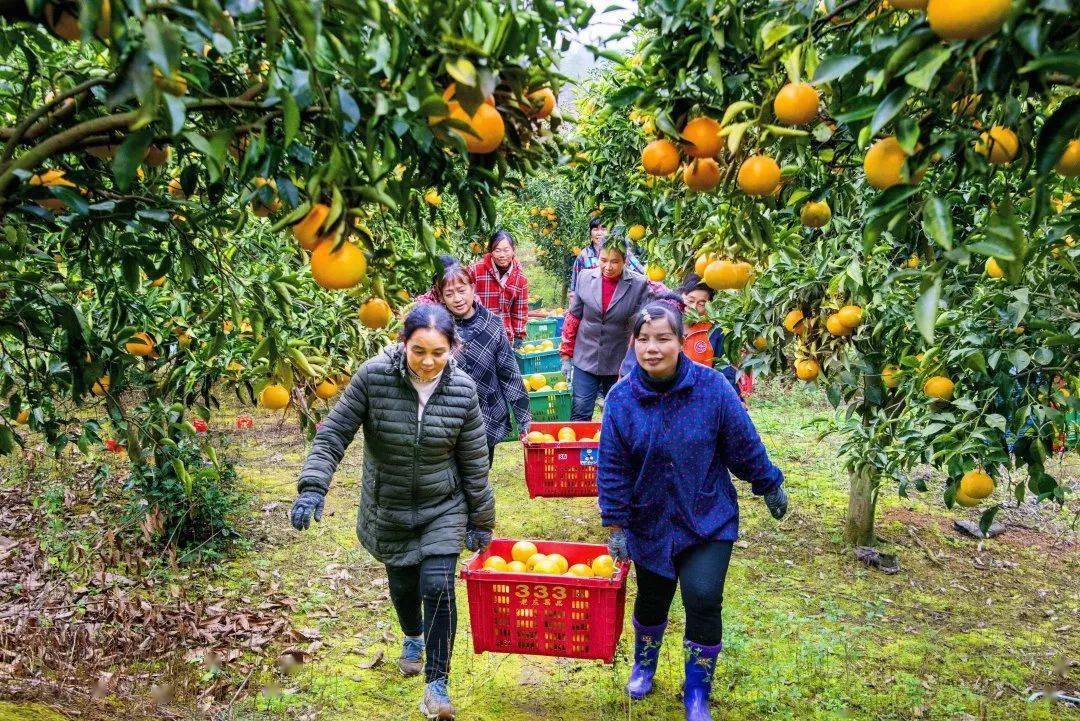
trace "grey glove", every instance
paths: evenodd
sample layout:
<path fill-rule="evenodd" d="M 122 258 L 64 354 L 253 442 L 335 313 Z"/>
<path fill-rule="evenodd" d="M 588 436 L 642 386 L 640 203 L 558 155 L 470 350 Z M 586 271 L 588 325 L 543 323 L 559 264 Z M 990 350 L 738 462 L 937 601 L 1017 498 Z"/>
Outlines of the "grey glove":
<path fill-rule="evenodd" d="M 607 547 L 610 554 L 617 563 L 621 563 L 629 560 L 628 541 L 628 536 L 626 530 L 621 528 L 612 530 L 607 543 Z"/>
<path fill-rule="evenodd" d="M 572 378 L 573 366 L 572 359 L 563 357 L 561 367 L 561 371 L 566 379 L 567 383 L 570 383 Z"/>
<path fill-rule="evenodd" d="M 782 487 L 780 486 L 765 494 L 764 501 L 767 507 L 774 519 L 779 520 L 783 518 L 787 511 L 788 507 L 788 498 Z"/>
<path fill-rule="evenodd" d="M 493 535 L 492 530 L 480 529 L 468 525 L 466 530 L 465 539 L 465 546 L 469 551 L 476 552 L 482 552 L 490 545 Z"/>
<path fill-rule="evenodd" d="M 312 517 L 317 521 L 321 521 L 324 504 L 324 496 L 316 491 L 304 491 L 298 496 L 293 505 L 290 518 L 293 527 L 299 530 L 306 530 L 310 525 Z"/>

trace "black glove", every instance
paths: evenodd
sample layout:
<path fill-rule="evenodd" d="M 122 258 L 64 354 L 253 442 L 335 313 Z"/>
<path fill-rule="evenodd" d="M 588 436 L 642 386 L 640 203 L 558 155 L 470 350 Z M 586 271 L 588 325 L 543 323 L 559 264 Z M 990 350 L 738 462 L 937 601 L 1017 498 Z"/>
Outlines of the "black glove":
<path fill-rule="evenodd" d="M 774 519 L 779 520 L 783 518 L 787 511 L 788 507 L 788 498 L 782 487 L 780 486 L 765 494 L 764 501 L 767 507 Z"/>
<path fill-rule="evenodd" d="M 629 560 L 628 540 L 627 532 L 622 528 L 612 530 L 607 543 L 607 547 L 610 554 L 617 563 L 621 563 Z"/>
<path fill-rule="evenodd" d="M 481 529 L 468 525 L 467 527 L 464 541 L 466 549 L 473 552 L 483 552 L 490 544 L 492 540 L 493 534 L 491 530 Z"/>
<path fill-rule="evenodd" d="M 572 359 L 564 357 L 562 360 L 561 370 L 568 384 L 571 382 L 573 367 Z"/>
<path fill-rule="evenodd" d="M 312 517 L 317 521 L 321 521 L 324 504 L 324 496 L 316 491 L 304 491 L 296 498 L 291 511 L 291 524 L 298 530 L 306 530 L 310 525 Z"/>
<path fill-rule="evenodd" d="M 512 346 L 515 351 L 521 348 L 525 340 L 519 337 L 518 337 L 513 340 Z"/>

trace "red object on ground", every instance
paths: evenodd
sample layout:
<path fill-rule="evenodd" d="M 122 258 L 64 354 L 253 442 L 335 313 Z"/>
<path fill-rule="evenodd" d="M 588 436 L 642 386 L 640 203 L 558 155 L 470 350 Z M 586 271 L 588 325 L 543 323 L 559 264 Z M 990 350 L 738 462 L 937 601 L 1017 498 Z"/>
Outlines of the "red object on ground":
<path fill-rule="evenodd" d="M 192 424 L 195 429 L 198 433 L 205 433 L 208 428 L 207 423 L 203 419 L 197 418 L 192 420 Z"/>
<path fill-rule="evenodd" d="M 122 453 L 126 450 L 125 446 L 119 443 L 114 439 L 108 438 L 110 439 L 106 439 L 104 444 L 107 451 L 115 453 Z"/>
<path fill-rule="evenodd" d="M 249 416 L 243 415 L 245 416 L 238 416 L 236 419 L 236 427 L 239 429 L 249 429 L 253 428 L 254 424 L 253 419 Z"/>
<path fill-rule="evenodd" d="M 523 444 L 525 463 L 525 479 L 530 498 L 541 497 L 594 497 L 598 495 L 596 476 L 599 453 L 599 443 L 594 441 L 557 442 L 553 443 L 532 443 L 526 440 Z M 598 422 L 534 422 L 529 429 L 557 437 L 559 429 L 566 427 L 574 429 L 578 437 L 594 437 L 601 427 Z"/>
<path fill-rule="evenodd" d="M 466 583 L 474 650 L 477 654 L 486 651 L 602 660 L 606 663 L 612 663 L 623 626 L 628 563 L 617 565 L 612 579 L 487 571 L 482 566 L 489 556 L 498 555 L 509 561 L 514 540 L 494 539 L 487 550 L 467 562 L 459 573 Z M 577 563 L 590 564 L 593 559 L 609 552 L 604 545 L 539 541 L 534 541 L 540 554 L 562 554 L 571 566 Z"/>

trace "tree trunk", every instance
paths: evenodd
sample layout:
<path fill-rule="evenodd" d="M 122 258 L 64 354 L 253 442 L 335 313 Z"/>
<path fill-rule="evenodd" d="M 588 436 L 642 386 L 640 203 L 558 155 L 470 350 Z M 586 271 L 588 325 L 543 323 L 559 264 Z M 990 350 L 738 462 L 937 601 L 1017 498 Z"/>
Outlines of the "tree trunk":
<path fill-rule="evenodd" d="M 874 520 L 879 477 L 873 470 L 863 470 L 858 472 L 853 472 L 850 476 L 849 504 L 845 525 L 844 538 L 847 543 L 854 546 L 874 546 Z"/>

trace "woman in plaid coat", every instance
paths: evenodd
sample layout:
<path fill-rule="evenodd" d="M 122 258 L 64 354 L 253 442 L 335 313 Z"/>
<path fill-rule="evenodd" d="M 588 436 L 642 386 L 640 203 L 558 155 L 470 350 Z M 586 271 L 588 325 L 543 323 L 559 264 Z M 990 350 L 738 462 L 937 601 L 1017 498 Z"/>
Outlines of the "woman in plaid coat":
<path fill-rule="evenodd" d="M 450 311 L 454 318 L 460 340 L 456 352 L 458 364 L 475 382 L 485 426 L 489 450 L 489 463 L 493 458 L 496 445 L 506 437 L 511 428 L 510 411 L 514 413 L 522 436 L 528 433 L 531 422 L 529 402 L 517 362 L 499 318 L 481 303 L 477 292 L 478 280 L 470 267 L 464 266 L 451 256 L 443 256 L 442 260 L 444 268 L 435 281 L 433 292 L 436 299 Z"/>
<path fill-rule="evenodd" d="M 489 241 L 486 254 L 470 267 L 476 280 L 474 285 L 476 298 L 480 305 L 495 314 L 503 323 L 508 340 L 515 348 L 521 345 L 526 336 L 526 325 L 528 318 L 528 282 L 515 255 L 515 241 L 507 230 L 498 230 Z"/>

